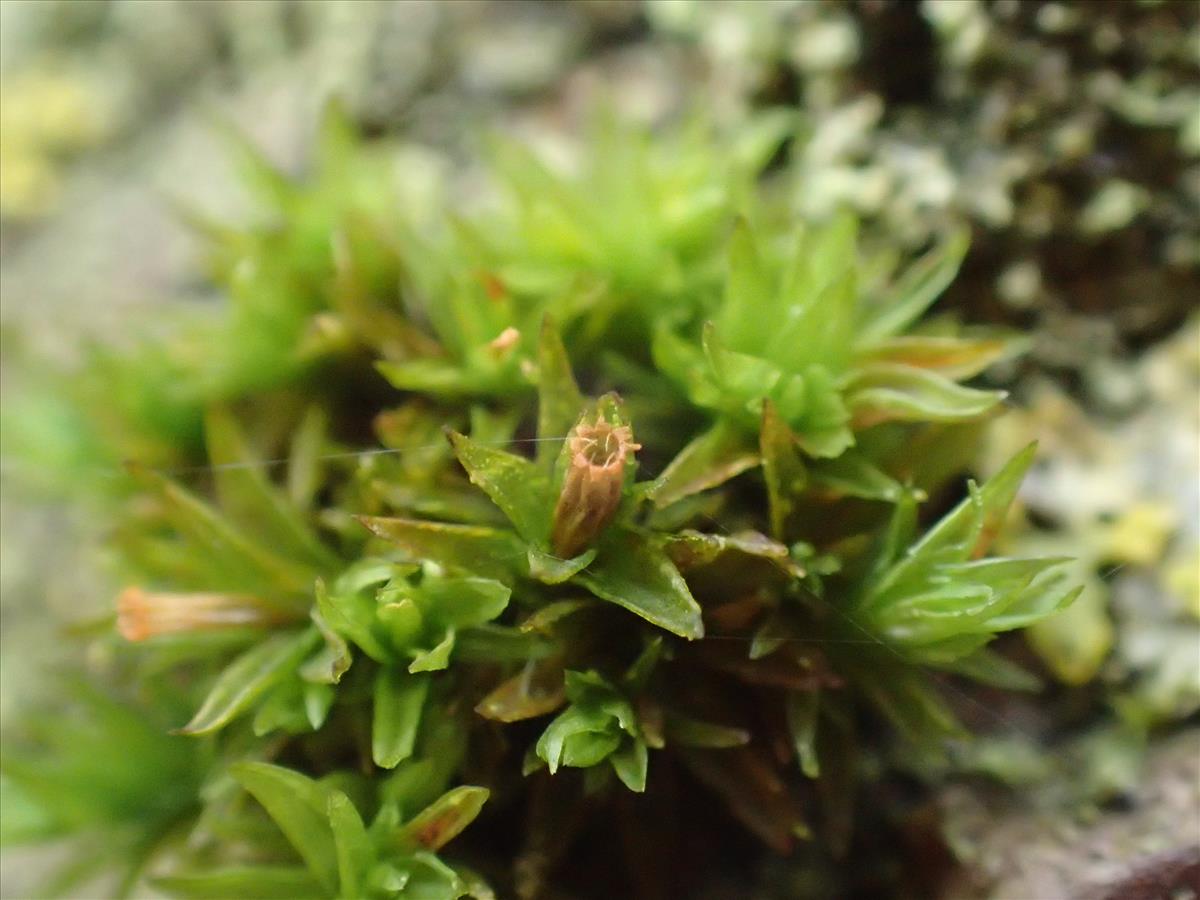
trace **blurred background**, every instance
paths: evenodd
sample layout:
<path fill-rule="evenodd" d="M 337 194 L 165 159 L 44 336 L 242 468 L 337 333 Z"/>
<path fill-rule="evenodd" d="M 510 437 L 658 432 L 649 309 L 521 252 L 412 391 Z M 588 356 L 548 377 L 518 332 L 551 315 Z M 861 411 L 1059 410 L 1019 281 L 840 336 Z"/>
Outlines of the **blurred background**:
<path fill-rule="evenodd" d="M 793 107 L 803 125 L 779 184 L 800 216 L 818 220 L 847 205 L 863 218 L 866 241 L 909 255 L 961 222 L 974 236 L 965 269 L 945 301 L 971 320 L 1004 323 L 1029 331 L 1033 350 L 1006 374 L 1016 410 L 996 426 L 983 472 L 1030 438 L 1040 439 L 1044 458 L 1023 490 L 1025 517 L 1010 542 L 1075 557 L 1087 591 L 1071 610 L 1031 636 L 1032 646 L 1063 684 L 1040 706 L 1014 712 L 1038 736 L 1073 728 L 1096 738 L 1081 777 L 1095 778 L 1096 815 L 1066 828 L 1052 810 L 1006 800 L 998 813 L 986 786 L 952 783 L 939 801 L 969 863 L 953 895 L 1060 897 L 1121 876 L 1179 845 L 1200 847 L 1200 320 L 1200 6 L 1190 0 L 1057 2 L 1005 0 L 575 0 L 405 0 L 5 0 L 0 5 L 0 401 L 9 406 L 46 367 L 70 367 L 90 341 L 118 342 L 157 308 L 212 300 L 185 210 L 234 221 L 250 212 L 218 123 L 233 123 L 285 170 L 303 172 L 318 114 L 328 97 L 340 98 L 366 133 L 389 145 L 408 178 L 468 197 L 474 186 L 470 152 L 487 127 L 516 131 L 549 153 L 569 153 L 571 137 L 598 101 L 651 124 L 697 109 L 732 125 L 757 108 Z M 0 717 L 36 699 L 65 627 L 112 602 L 95 542 L 102 528 L 61 501 L 48 501 L 36 468 L 12 462 L 6 447 L 0 505 Z M 3 858 L 3 895 L 20 898 L 38 858 L 9 854 Z M 978 766 L 1004 780 L 1020 752 L 1001 750 Z"/>

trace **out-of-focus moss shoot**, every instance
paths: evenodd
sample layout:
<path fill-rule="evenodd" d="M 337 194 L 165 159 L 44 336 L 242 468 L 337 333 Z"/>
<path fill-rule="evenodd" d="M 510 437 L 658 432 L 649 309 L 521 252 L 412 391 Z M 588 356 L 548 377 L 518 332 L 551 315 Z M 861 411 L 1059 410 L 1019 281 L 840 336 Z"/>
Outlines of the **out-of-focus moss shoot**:
<path fill-rule="evenodd" d="M 124 589 L 117 599 L 117 630 L 126 640 L 137 642 L 163 635 L 188 633 L 226 628 L 267 626 L 280 623 L 280 615 L 263 604 L 251 596 L 209 592 L 181 593 L 147 591 L 137 586 Z"/>

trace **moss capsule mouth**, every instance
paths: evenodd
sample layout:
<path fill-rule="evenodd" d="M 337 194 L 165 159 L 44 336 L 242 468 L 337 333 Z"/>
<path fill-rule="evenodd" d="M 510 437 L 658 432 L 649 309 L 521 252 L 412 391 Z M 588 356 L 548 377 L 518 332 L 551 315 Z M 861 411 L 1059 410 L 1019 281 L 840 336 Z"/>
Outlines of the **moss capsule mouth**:
<path fill-rule="evenodd" d="M 630 426 L 614 426 L 600 418 L 593 424 L 578 427 L 572 439 L 573 465 L 584 465 L 603 469 L 622 468 L 628 454 L 639 449 L 640 445 L 633 442 Z"/>

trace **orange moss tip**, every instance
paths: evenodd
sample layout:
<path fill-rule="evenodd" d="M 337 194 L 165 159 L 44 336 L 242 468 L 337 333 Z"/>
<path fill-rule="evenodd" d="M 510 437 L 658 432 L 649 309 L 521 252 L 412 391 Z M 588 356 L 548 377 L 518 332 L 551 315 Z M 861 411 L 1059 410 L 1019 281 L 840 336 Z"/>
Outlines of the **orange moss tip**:
<path fill-rule="evenodd" d="M 489 350 L 498 358 L 503 356 L 509 351 L 517 345 L 521 338 L 521 334 L 519 330 L 511 326 L 506 328 L 494 339 L 488 345 Z"/>
<path fill-rule="evenodd" d="M 137 642 L 158 636 L 243 626 L 267 625 L 277 621 L 277 617 L 262 607 L 261 602 L 252 597 L 217 593 L 176 593 L 147 591 L 139 587 L 132 586 L 122 590 L 117 599 L 117 630 L 126 640 Z"/>

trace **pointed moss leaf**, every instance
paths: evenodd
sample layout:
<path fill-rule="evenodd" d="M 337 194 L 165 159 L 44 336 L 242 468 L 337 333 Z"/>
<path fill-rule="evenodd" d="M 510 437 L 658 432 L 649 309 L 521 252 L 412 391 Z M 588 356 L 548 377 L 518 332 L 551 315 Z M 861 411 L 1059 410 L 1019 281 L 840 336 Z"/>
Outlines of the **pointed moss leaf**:
<path fill-rule="evenodd" d="M 520 672 L 501 683 L 478 703 L 475 710 L 480 716 L 497 721 L 506 722 L 519 721 L 544 715 L 558 709 L 565 700 L 562 662 L 555 660 L 528 662 Z"/>
<path fill-rule="evenodd" d="M 821 331 L 820 319 L 831 312 L 845 314 L 846 310 L 829 310 L 827 289 L 858 268 L 855 252 L 858 230 L 857 218 L 847 212 L 839 212 L 829 223 L 802 234 L 785 277 L 783 293 L 789 304 L 787 319 L 789 323 L 806 322 L 811 326 L 807 331 L 814 337 Z"/>
<path fill-rule="evenodd" d="M 664 537 L 664 549 L 674 564 L 682 571 L 687 571 L 710 564 L 727 555 L 738 555 L 770 560 L 785 571 L 793 571 L 789 551 L 787 547 L 755 531 L 743 531 L 732 534 L 713 534 L 687 529 Z"/>
<path fill-rule="evenodd" d="M 752 352 L 763 347 L 778 317 L 775 308 L 775 294 L 773 284 L 750 229 L 745 220 L 738 220 L 729 242 L 729 273 L 726 282 L 725 293 L 717 325 L 721 334 L 732 348 L 745 352 Z"/>
<path fill-rule="evenodd" d="M 586 734 L 598 734 L 605 735 L 604 741 L 610 745 L 610 751 L 619 745 L 620 740 L 613 717 L 605 709 L 579 704 L 572 704 L 549 724 L 536 744 L 536 755 L 546 762 L 552 775 L 563 764 L 571 765 L 565 758 L 567 743 L 577 735 Z"/>
<path fill-rule="evenodd" d="M 704 632 L 700 609 L 679 572 L 664 551 L 656 546 L 648 539 L 633 532 L 621 529 L 611 529 L 604 539 L 597 558 L 588 569 L 576 576 L 575 580 L 597 596 L 626 608 L 659 627 L 690 640 L 702 637 Z"/>
<path fill-rule="evenodd" d="M 656 367 L 685 389 L 688 396 L 696 406 L 718 410 L 722 405 L 721 393 L 708 369 L 702 349 L 674 333 L 665 320 L 656 328 L 651 346 L 652 357 Z"/>
<path fill-rule="evenodd" d="M 787 696 L 786 707 L 786 718 L 796 755 L 803 773 L 806 777 L 815 779 L 820 775 L 820 769 L 816 745 L 816 739 L 820 696 L 818 691 L 793 691 Z"/>
<path fill-rule="evenodd" d="M 243 900 L 279 900 L 284 897 L 299 900 L 322 900 L 329 897 L 329 893 L 306 868 L 297 866 L 272 866 L 262 865 L 223 868 L 199 872 L 184 872 L 153 878 L 150 883 L 173 896 L 193 900 L 227 900 L 233 896 Z"/>
<path fill-rule="evenodd" d="M 498 449 L 485 446 L 455 432 L 449 432 L 450 439 L 456 455 L 468 474 L 472 482 L 482 488 L 511 521 L 519 534 L 527 541 L 541 543 L 548 539 L 553 503 L 549 495 L 546 478 L 530 460 Z"/>
<path fill-rule="evenodd" d="M 334 692 L 331 686 L 324 684 L 303 684 L 304 709 L 309 727 L 314 731 L 319 730 L 327 719 L 334 697 Z"/>
<path fill-rule="evenodd" d="M 597 551 L 593 548 L 569 559 L 563 559 L 541 550 L 531 545 L 528 549 L 528 561 L 531 577 L 546 584 L 561 584 L 587 567 L 595 558 Z"/>
<path fill-rule="evenodd" d="M 803 363 L 822 365 L 833 371 L 841 371 L 850 359 L 858 294 L 856 269 L 852 266 L 831 270 L 834 276 L 826 283 L 814 282 L 809 297 L 789 310 L 787 319 L 772 330 L 763 355 L 788 371 L 797 371 Z"/>
<path fill-rule="evenodd" d="M 961 386 L 931 371 L 900 364 L 875 363 L 858 368 L 846 388 L 846 402 L 860 426 L 888 421 L 925 421 L 948 422 L 967 420 L 983 415 L 1008 396 L 1005 391 L 986 391 Z"/>
<path fill-rule="evenodd" d="M 263 762 L 239 762 L 230 767 L 230 773 L 265 809 L 301 857 L 312 874 L 329 893 L 334 893 L 338 881 L 338 862 L 327 811 L 330 789 L 294 771 Z"/>
<path fill-rule="evenodd" d="M 512 627 L 489 623 L 467 629 L 456 634 L 454 643 L 455 659 L 467 663 L 508 663 L 542 659 L 552 654 L 554 647 L 550 642 L 537 635 Z"/>
<path fill-rule="evenodd" d="M 299 671 L 302 678 L 313 683 L 330 684 L 337 684 L 352 664 L 352 656 L 348 643 L 326 620 L 321 614 L 319 608 L 312 610 L 311 617 L 325 644 L 308 660 L 302 665 Z"/>
<path fill-rule="evenodd" d="M 805 453 L 815 458 L 836 458 L 855 443 L 854 433 L 849 426 L 851 417 L 842 396 L 840 388 L 828 369 L 820 365 L 813 365 L 806 368 L 803 374 L 804 402 L 802 415 L 789 412 L 789 395 L 786 391 L 778 393 L 774 397 L 780 408 L 780 414 L 792 426 L 798 444 Z"/>
<path fill-rule="evenodd" d="M 729 151 L 732 157 L 746 174 L 757 174 L 763 169 L 799 124 L 796 110 L 787 107 L 764 109 L 758 115 L 749 118 L 737 128 L 733 138 L 734 142 Z"/>
<path fill-rule="evenodd" d="M 719 749 L 743 746 L 750 742 L 751 736 L 747 730 L 703 721 L 670 710 L 665 716 L 664 725 L 667 740 L 670 745 L 675 745 Z"/>
<path fill-rule="evenodd" d="M 421 585 L 417 597 L 425 620 L 440 625 L 457 628 L 467 628 L 490 622 L 502 613 L 508 605 L 511 589 L 499 581 L 485 578 L 436 578 L 427 576 Z"/>
<path fill-rule="evenodd" d="M 772 536 L 781 540 L 785 538 L 787 521 L 794 507 L 794 499 L 803 489 L 807 480 L 807 473 L 796 446 L 795 436 L 779 415 L 773 403 L 768 399 L 763 405 L 763 415 L 759 438 L 759 445 L 768 497 L 768 504 Z"/>
<path fill-rule="evenodd" d="M 726 348 L 712 323 L 706 323 L 702 333 L 702 345 L 713 379 L 725 395 L 721 407 L 732 413 L 738 413 L 745 409 L 752 409 L 756 417 L 758 412 L 755 402 L 774 390 L 783 377 L 783 373 L 776 364 L 761 358 Z"/>
<path fill-rule="evenodd" d="M 279 212 L 285 212 L 290 210 L 299 194 L 299 189 L 239 127 L 228 119 L 220 116 L 209 116 L 213 134 L 222 142 L 223 147 L 237 167 L 242 184 L 255 195 L 258 200 Z"/>
<path fill-rule="evenodd" d="M 654 482 L 647 494 L 657 508 L 663 508 L 689 496 L 714 487 L 759 464 L 760 458 L 752 444 L 734 427 L 723 421 L 719 421 L 685 447 Z"/>
<path fill-rule="evenodd" d="M 391 863 L 380 863 L 374 867 L 368 877 L 369 889 L 385 896 L 401 896 L 410 881 L 410 873 Z"/>
<path fill-rule="evenodd" d="M 297 603 L 287 597 L 306 594 L 318 572 L 310 566 L 277 555 L 243 533 L 211 507 L 179 485 L 158 474 L 135 467 L 134 472 L 152 491 L 160 496 L 176 529 L 212 560 L 212 575 L 218 579 L 223 573 L 232 583 L 228 586 L 244 590 L 248 587 L 263 590 L 263 602 L 270 601 L 289 611 L 294 611 Z M 277 597 L 275 592 L 283 592 L 284 596 Z"/>
<path fill-rule="evenodd" d="M 447 629 L 437 644 L 430 649 L 418 652 L 407 668 L 410 673 L 438 671 L 448 668 L 456 641 L 456 636 L 453 629 Z"/>
<path fill-rule="evenodd" d="M 315 649 L 319 641 L 317 630 L 309 628 L 302 632 L 275 635 L 254 646 L 229 664 L 218 677 L 201 706 L 188 724 L 180 729 L 180 733 L 198 735 L 215 731 L 248 709 L 272 687 L 285 678 L 292 676 L 305 657 Z"/>
<path fill-rule="evenodd" d="M 351 801 L 343 792 L 334 790 L 330 793 L 327 803 L 327 813 L 334 840 L 341 898 L 354 898 L 364 896 L 364 883 L 375 857 L 374 849 L 360 814 Z"/>
<path fill-rule="evenodd" d="M 376 360 L 375 367 L 388 382 L 400 390 L 429 394 L 438 397 L 456 400 L 472 397 L 485 397 L 504 384 L 505 378 L 501 375 L 472 371 L 450 362 L 434 359 L 415 359 L 402 361 Z"/>
<path fill-rule="evenodd" d="M 525 549 L 515 535 L 508 531 L 481 526 L 456 525 L 399 518 L 360 516 L 358 520 L 379 537 L 399 545 L 416 559 L 429 559 L 451 567 L 502 580 L 510 579 L 522 570 L 525 557 Z"/>
<path fill-rule="evenodd" d="M 909 366 L 935 372 L 946 378 L 957 381 L 973 377 L 1000 360 L 1010 357 L 1022 351 L 1027 342 L 1022 339 L 1003 336 L 978 338 L 917 335 L 890 338 L 873 346 L 859 357 L 863 363 L 869 365 L 878 363 Z"/>
<path fill-rule="evenodd" d="M 559 329 L 553 319 L 548 315 L 543 319 L 538 346 L 538 444 L 537 457 L 539 464 L 548 465 L 557 456 L 553 439 L 565 436 L 576 423 L 584 402 L 575 380 Z"/>
<path fill-rule="evenodd" d="M 465 896 L 469 900 L 496 900 L 495 893 L 479 873 L 458 864 L 455 869 Z"/>
<path fill-rule="evenodd" d="M 648 749 L 645 741 L 638 739 L 626 742 L 625 746 L 610 754 L 607 758 L 618 777 L 629 790 L 639 793 L 645 792 L 648 764 Z"/>
<path fill-rule="evenodd" d="M 1117 635 L 1104 592 L 1086 583 L 1067 591 L 1049 589 L 1032 599 L 1040 607 L 1017 620 L 1030 626 L 1025 636 L 1030 646 L 1043 660 L 1059 681 L 1071 685 L 1085 684 L 1094 679 L 1108 657 Z M 1046 611 L 1041 619 L 1033 617 L 1046 608 L 1054 612 L 1056 602 L 1065 609 L 1053 615 Z"/>
<path fill-rule="evenodd" d="M 577 598 L 552 602 L 531 614 L 520 623 L 519 627 L 522 632 L 536 632 L 546 634 L 553 633 L 555 626 L 559 621 L 584 609 L 592 608 L 598 605 L 596 601 L 590 598 Z"/>
<path fill-rule="evenodd" d="M 793 631 L 788 625 L 787 618 L 779 611 L 767 615 L 754 632 L 747 650 L 748 659 L 757 660 L 769 656 L 786 643 L 793 635 Z"/>
<path fill-rule="evenodd" d="M 974 491 L 924 535 L 884 577 L 874 593 L 882 599 L 894 587 L 919 577 L 923 571 L 940 562 L 960 562 L 980 556 L 985 552 L 1000 527 L 1024 476 L 1034 459 L 1037 444 L 1031 444 L 1015 456 L 981 488 Z"/>
<path fill-rule="evenodd" d="M 614 726 L 600 731 L 578 731 L 567 736 L 564 741 L 561 764 L 565 766 L 585 769 L 599 764 L 616 752 L 622 741 L 622 737 Z"/>
<path fill-rule="evenodd" d="M 1071 606 L 1083 592 L 1084 586 L 1076 583 L 1069 570 L 1059 569 L 1039 574 L 1028 585 L 1017 600 L 1002 613 L 989 621 L 989 625 L 996 631 L 1006 631 L 1029 626 Z M 1108 630 L 1100 624 L 1101 614 L 1086 623 L 1097 635 L 1105 634 Z M 1081 616 L 1077 625 L 1087 621 Z"/>
<path fill-rule="evenodd" d="M 314 593 L 318 613 L 334 633 L 352 642 L 376 662 L 387 662 L 391 657 L 391 652 L 380 640 L 375 631 L 375 624 L 378 613 L 374 598 L 364 590 L 353 590 L 353 585 L 344 585 L 344 578 L 335 583 L 336 592 L 332 594 L 321 579 L 316 582 Z"/>
<path fill-rule="evenodd" d="M 435 852 L 462 832 L 478 815 L 489 796 L 489 791 L 482 787 L 464 785 L 455 788 L 444 794 L 410 820 L 393 835 L 391 843 L 401 849 L 421 848 Z"/>
<path fill-rule="evenodd" d="M 412 755 L 430 685 L 429 676 L 412 674 L 394 666 L 385 666 L 380 668 L 375 681 L 373 701 L 372 740 L 372 759 L 381 768 L 390 769 Z"/>
<path fill-rule="evenodd" d="M 306 708 L 305 683 L 292 679 L 288 679 L 275 687 L 257 709 L 252 724 L 252 729 L 255 735 L 260 737 L 278 729 L 293 734 L 297 734 L 311 730 L 310 719 Z"/>
<path fill-rule="evenodd" d="M 521 773 L 524 778 L 549 767 L 547 763 L 539 754 L 538 749 L 538 745 L 530 745 L 523 756 L 522 760 Z"/>
<path fill-rule="evenodd" d="M 903 493 L 897 501 L 886 529 L 880 536 L 871 566 L 868 583 L 877 582 L 911 545 L 917 526 L 917 511 L 918 495 L 911 491 Z"/>
<path fill-rule="evenodd" d="M 404 889 L 399 896 L 416 900 L 455 900 L 466 896 L 466 886 L 456 871 L 432 853 L 417 851 L 401 863 L 405 873 Z"/>
<path fill-rule="evenodd" d="M 849 449 L 836 458 L 815 463 L 811 471 L 811 478 L 814 485 L 840 496 L 851 496 L 864 499 L 897 502 L 906 494 L 903 486 L 880 469 L 863 454 Z"/>
<path fill-rule="evenodd" d="M 661 635 L 656 635 L 647 641 L 636 659 L 630 664 L 620 681 L 623 690 L 631 695 L 636 695 L 645 687 L 663 655 L 663 639 Z"/>
<path fill-rule="evenodd" d="M 858 342 L 863 345 L 900 333 L 919 318 L 943 292 L 955 278 L 969 247 L 969 234 L 965 228 L 955 232 L 906 271 L 891 293 L 889 301 L 869 313 L 859 327 Z"/>
<path fill-rule="evenodd" d="M 302 518 L 300 510 L 291 505 L 284 494 L 270 483 L 262 467 L 253 465 L 252 454 L 238 423 L 225 407 L 212 407 L 205 416 L 205 431 L 216 488 L 222 509 L 243 527 L 260 538 L 288 558 L 302 560 L 323 570 L 337 566 L 336 557 L 323 545 Z"/>
<path fill-rule="evenodd" d="M 1042 688 L 1042 681 L 1036 676 L 1001 654 L 987 648 L 983 648 L 948 665 L 947 670 L 982 683 L 1008 690 L 1034 692 Z"/>

